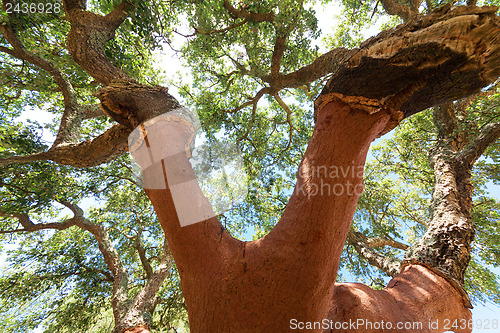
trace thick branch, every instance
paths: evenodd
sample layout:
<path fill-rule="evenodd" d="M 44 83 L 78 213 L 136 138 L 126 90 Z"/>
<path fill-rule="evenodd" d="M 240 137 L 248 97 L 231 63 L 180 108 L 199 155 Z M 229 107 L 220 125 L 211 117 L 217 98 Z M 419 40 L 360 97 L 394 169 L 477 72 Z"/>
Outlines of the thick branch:
<path fill-rule="evenodd" d="M 281 65 L 281 62 L 286 46 L 287 35 L 282 35 L 284 36 L 277 36 L 276 39 L 272 56 L 271 61 L 271 76 L 275 81 L 279 76 L 280 69 Z"/>
<path fill-rule="evenodd" d="M 343 48 L 339 48 L 330 51 L 320 56 L 310 64 L 301 68 L 294 72 L 281 76 L 277 79 L 274 79 L 270 74 L 260 78 L 265 82 L 272 83 L 272 87 L 278 89 L 289 87 L 294 88 L 304 85 L 319 79 L 327 74 L 334 73 L 350 58 L 357 52 L 357 49 L 350 50 Z"/>
<path fill-rule="evenodd" d="M 471 243 L 474 237 L 475 229 L 471 219 L 472 201 L 472 191 L 471 176 L 472 164 L 460 163 L 457 150 L 449 143 L 450 129 L 446 123 L 453 120 L 449 114 L 453 111 L 450 104 L 449 108 L 437 108 L 434 113 L 434 121 L 439 129 L 438 139 L 435 145 L 429 152 L 429 162 L 434 171 L 435 182 L 430 209 L 431 213 L 431 218 L 424 236 L 406 251 L 403 265 L 414 263 L 425 264 L 448 279 L 449 283 L 461 293 L 467 306 L 471 306 L 463 287 L 466 270 L 470 260 L 471 252 Z"/>
<path fill-rule="evenodd" d="M 127 141 L 130 130 L 118 124 L 112 127 L 98 137 L 85 142 L 60 145 L 53 147 L 47 151 L 30 155 L 22 156 L 13 156 L 0 159 L 0 166 L 4 166 L 16 163 L 25 163 L 44 160 L 50 160 L 62 165 L 70 165 L 76 167 L 90 167 L 105 163 L 126 152 L 127 146 Z"/>
<path fill-rule="evenodd" d="M 101 104 L 94 104 L 92 105 L 87 105 L 82 107 L 83 109 L 82 111 L 84 120 L 96 118 L 102 116 L 108 116 L 108 115 L 104 113 L 100 105 Z"/>
<path fill-rule="evenodd" d="M 500 138 L 500 122 L 496 122 L 485 125 L 475 139 L 466 147 L 462 151 L 459 155 L 459 159 L 466 165 L 472 165 L 485 151 L 488 147 Z"/>
<path fill-rule="evenodd" d="M 35 231 L 52 229 L 55 230 L 63 230 L 71 227 L 77 224 L 76 217 L 71 218 L 66 220 L 62 222 L 40 223 L 33 223 L 27 214 L 10 214 L 0 211 L 0 217 L 7 217 L 16 218 L 23 227 L 22 229 L 6 230 L 0 231 L 0 234 L 6 234 L 22 232 L 33 232 Z"/>
<path fill-rule="evenodd" d="M 68 20 L 71 24 L 71 29 L 67 37 L 68 49 L 74 60 L 101 84 L 106 85 L 115 80 L 124 79 L 129 79 L 127 75 L 120 69 L 114 66 L 105 54 L 106 43 L 113 38 L 116 30 L 126 17 L 126 13 L 132 8 L 128 3 L 124 2 L 119 5 L 107 16 L 103 16 L 88 12 L 83 9 L 80 1 L 75 1 L 63 0 L 64 5 Z"/>
<path fill-rule="evenodd" d="M 316 102 L 318 108 L 334 98 L 339 98 L 351 104 L 357 103 L 360 108 L 370 112 L 376 112 L 385 106 L 391 109 L 403 111 L 404 118 L 435 105 L 454 100 L 473 94 L 496 80 L 500 74 L 500 18 L 495 15 L 497 7 L 456 7 L 448 12 L 436 12 L 431 15 L 419 18 L 414 23 L 401 25 L 391 30 L 387 30 L 363 43 L 359 51 L 348 60 L 335 74 L 327 84 Z M 397 121 L 388 125 L 396 126 Z"/>

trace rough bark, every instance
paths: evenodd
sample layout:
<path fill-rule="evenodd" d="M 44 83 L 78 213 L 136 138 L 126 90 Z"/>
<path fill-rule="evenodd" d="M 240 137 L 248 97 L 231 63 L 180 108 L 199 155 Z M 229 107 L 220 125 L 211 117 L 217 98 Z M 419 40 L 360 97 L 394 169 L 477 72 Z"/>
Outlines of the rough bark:
<path fill-rule="evenodd" d="M 115 31 L 127 16 L 126 13 L 133 8 L 132 2 L 124 1 L 113 10 L 110 14 L 103 16 L 86 11 L 86 1 L 75 1 L 65 0 L 63 3 L 67 18 L 71 25 L 71 29 L 67 37 L 68 50 L 75 61 L 87 71 L 91 76 L 104 85 L 110 84 L 113 80 L 127 79 L 128 77 L 123 71 L 112 64 L 105 54 L 105 49 L 106 43 L 114 37 Z"/>
<path fill-rule="evenodd" d="M 340 98 L 350 103 L 356 103 L 367 110 L 375 110 L 382 105 L 402 111 L 405 117 L 438 104 L 473 94 L 494 81 L 500 74 L 500 20 L 496 15 L 497 7 L 459 7 L 445 13 L 439 12 L 429 16 L 422 17 L 414 22 L 387 30 L 363 43 L 360 49 L 327 83 L 319 99 L 319 105 L 326 103 L 333 97 Z"/>
<path fill-rule="evenodd" d="M 101 89 L 95 94 L 101 101 L 101 105 L 105 113 L 121 124 L 131 129 L 135 128 L 141 123 L 147 120 L 180 107 L 180 105 L 175 98 L 168 93 L 168 88 L 157 86 L 154 87 L 142 85 L 134 81 L 128 80 L 118 80 Z"/>
<path fill-rule="evenodd" d="M 455 155 L 443 147 L 440 147 L 431 152 L 431 161 L 434 168 L 435 178 L 434 192 L 431 205 L 432 217 L 425 236 L 417 245 L 408 250 L 405 256 L 408 261 L 422 262 L 446 272 L 453 279 L 463 284 L 465 272 L 470 259 L 470 247 L 474 234 L 474 228 L 470 219 L 472 188 L 470 183 L 471 171 L 456 161 Z"/>
<path fill-rule="evenodd" d="M 429 161 L 434 170 L 435 182 L 431 205 L 431 219 L 426 232 L 420 241 L 411 247 L 405 254 L 404 264 L 413 263 L 421 263 L 433 268 L 444 277 L 461 293 L 466 305 L 472 307 L 469 299 L 463 288 L 465 272 L 469 264 L 471 252 L 471 243 L 474 237 L 475 229 L 471 217 L 471 213 L 473 206 L 471 176 L 474 163 L 490 144 L 500 138 L 500 132 L 498 123 L 491 123 L 483 127 L 476 136 L 472 138 L 458 130 L 458 115 L 465 115 L 467 103 L 446 103 L 434 109 L 434 122 L 438 130 L 436 146 L 429 153 Z"/>
<path fill-rule="evenodd" d="M 347 244 L 353 246 L 360 256 L 367 260 L 372 265 L 380 269 L 390 276 L 394 276 L 400 273 L 401 265 L 401 261 L 384 255 L 375 250 L 374 247 L 389 245 L 399 247 L 404 247 L 400 243 L 390 240 L 386 240 L 384 241 L 380 240 L 375 243 L 362 234 L 362 233 L 350 230 L 347 237 Z"/>
<path fill-rule="evenodd" d="M 159 266 L 147 277 L 147 281 L 145 285 L 130 302 L 127 302 L 127 307 L 124 312 L 120 313 L 112 333 L 149 333 L 149 328 L 157 301 L 157 297 L 156 295 L 168 274 L 172 265 L 172 260 L 168 243 L 164 241 L 163 251 Z"/>
<path fill-rule="evenodd" d="M 124 153 L 127 148 L 127 138 L 131 131 L 120 124 L 116 124 L 99 136 L 91 140 L 77 143 L 70 143 L 57 145 L 52 147 L 47 151 L 30 155 L 20 156 L 15 156 L 4 158 L 0 160 L 0 166 L 9 165 L 15 163 L 24 163 L 43 160 L 51 160 L 57 163 L 65 165 L 70 165 L 76 167 L 90 167 L 102 164 L 110 161 L 114 158 Z"/>
<path fill-rule="evenodd" d="M 396 15 L 400 17 L 405 21 L 409 21 L 411 20 L 417 15 L 418 11 L 418 5 L 416 9 L 415 8 L 411 8 L 408 6 L 404 4 L 398 3 L 397 1 L 389 0 L 381 0 L 382 5 L 385 11 L 390 15 Z"/>
<path fill-rule="evenodd" d="M 129 329 L 128 329 L 122 332 L 125 333 L 150 333 L 150 331 L 147 326 L 143 325 L 142 325 Z"/>

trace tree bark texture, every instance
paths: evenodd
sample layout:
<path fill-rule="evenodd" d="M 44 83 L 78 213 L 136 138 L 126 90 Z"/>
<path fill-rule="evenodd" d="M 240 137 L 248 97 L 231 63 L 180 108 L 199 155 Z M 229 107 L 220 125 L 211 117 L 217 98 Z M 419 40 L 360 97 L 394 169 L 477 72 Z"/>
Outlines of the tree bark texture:
<path fill-rule="evenodd" d="M 142 326 L 137 326 L 133 328 L 128 329 L 122 332 L 125 333 L 150 333 L 150 331 L 147 326 L 144 326 L 140 325 Z"/>
<path fill-rule="evenodd" d="M 500 20 L 495 14 L 498 8 L 493 7 L 459 7 L 447 13 L 437 13 L 383 32 L 363 43 L 358 52 L 349 59 L 335 74 L 325 86 L 317 102 L 317 106 L 327 103 L 331 97 L 340 98 L 350 103 L 356 103 L 358 107 L 372 112 L 384 106 L 402 112 L 401 117 L 406 117 L 430 107 L 450 100 L 454 100 L 473 94 L 494 81 L 500 74 Z M 398 121 L 393 121 L 384 133 L 395 127 Z"/>

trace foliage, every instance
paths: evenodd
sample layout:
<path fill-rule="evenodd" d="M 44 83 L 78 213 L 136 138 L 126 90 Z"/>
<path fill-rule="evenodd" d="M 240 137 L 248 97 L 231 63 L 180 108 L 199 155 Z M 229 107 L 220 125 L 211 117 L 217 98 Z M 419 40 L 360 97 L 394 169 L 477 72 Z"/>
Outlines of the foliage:
<path fill-rule="evenodd" d="M 178 85 L 181 101 L 198 112 L 208 143 L 220 139 L 239 143 L 249 180 L 248 194 L 245 200 L 220 217 L 230 233 L 241 238 L 256 239 L 268 233 L 279 219 L 295 184 L 297 169 L 314 126 L 312 101 L 325 81 L 321 79 L 307 86 L 279 91 L 274 95 L 258 96 L 265 85 L 263 78 L 270 70 L 276 39 L 288 36 L 280 72 L 289 73 L 310 63 L 320 55 L 317 41 L 321 38 L 316 11 L 331 1 L 307 2 L 290 0 L 238 1 L 238 7 L 253 11 L 277 13 L 275 22 L 254 22 L 230 16 L 220 0 L 161 1 L 134 1 L 136 8 L 106 47 L 107 56 L 130 76 L 145 84 L 164 84 L 168 79 L 154 65 L 156 52 L 163 47 L 174 47 L 181 38 L 179 54 L 191 77 L 169 82 Z M 4 332 L 29 332 L 39 325 L 47 332 L 109 332 L 114 321 L 110 302 L 113 281 L 94 237 L 79 227 L 62 230 L 0 234 L 7 261 L 0 275 L 0 330 Z M 131 157 L 127 154 L 99 167 L 80 169 L 59 165 L 49 161 L 0 166 L 0 231 L 19 229 L 18 220 L 9 215 L 27 213 L 36 223 L 64 221 L 72 216 L 60 202 L 71 202 L 85 207 L 85 216 L 92 222 L 105 227 L 129 274 L 129 294 L 135 294 L 146 282 L 146 273 L 132 240 L 139 236 L 153 269 L 157 267 L 164 237 L 150 204 L 133 174 Z M 418 240 L 425 230 L 434 179 L 426 154 L 437 138 L 430 112 L 423 112 L 406 120 L 393 134 L 383 138 L 373 148 L 365 172 L 365 190 L 354 219 L 353 228 L 369 237 L 385 236 L 409 245 Z M 15 155 L 25 155 L 48 150 L 44 137 L 55 137 L 64 108 L 62 95 L 53 77 L 37 67 L 0 51 L 0 158 Z M 474 170 L 475 206 L 473 217 L 477 230 L 472 263 L 467 275 L 467 288 L 476 300 L 500 303 L 498 277 L 490 271 L 500 264 L 500 202 L 487 192 L 490 183 L 500 185 L 500 143 L 489 148 Z M 75 63 L 64 44 L 70 25 L 61 14 L 1 16 L 14 25 L 27 50 L 49 61 L 66 75 L 74 87 L 78 103 L 86 106 L 99 102 L 92 94 L 101 86 Z M 385 15 L 378 1 L 342 0 L 343 14 L 337 28 L 324 39 L 327 47 L 356 47 L 378 27 L 392 27 L 401 21 Z M 158 293 L 159 301 L 153 316 L 153 328 L 166 332 L 186 325 L 187 319 L 178 275 L 174 268 Z M 499 95 L 474 101 L 459 130 L 474 135 L 482 126 L 499 119 Z M 367 263 L 351 246 L 347 246 L 342 257 L 343 271 L 379 288 L 388 277 Z M 103 116 L 82 121 L 80 140 L 92 138 L 111 126 L 112 122 Z M 47 110 L 53 117 L 50 122 L 27 121 L 19 116 L 26 110 Z M 91 0 L 87 6 L 95 13 L 107 14 L 119 2 Z M 387 247 L 379 250 L 386 256 L 402 258 L 402 250 Z M 0 46 L 9 47 L 9 43 L 0 35 Z M 257 99 L 248 105 L 235 112 L 241 105 Z M 437 7 L 443 2 L 428 1 Z"/>

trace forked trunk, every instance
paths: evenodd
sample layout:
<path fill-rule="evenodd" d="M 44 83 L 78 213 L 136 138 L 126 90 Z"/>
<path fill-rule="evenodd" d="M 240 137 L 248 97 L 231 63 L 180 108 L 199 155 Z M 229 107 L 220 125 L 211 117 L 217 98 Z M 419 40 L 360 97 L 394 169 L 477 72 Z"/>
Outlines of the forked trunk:
<path fill-rule="evenodd" d="M 215 218 L 185 227 L 180 226 L 168 182 L 166 190 L 145 190 L 154 206 L 167 237 L 179 271 L 190 320 L 191 332 L 284 332 L 293 330 L 295 324 L 317 322 L 312 332 L 323 332 L 328 318 L 334 322 L 364 318 L 374 321 L 388 320 L 396 322 L 403 321 L 427 322 L 438 319 L 470 319 L 470 312 L 464 306 L 459 293 L 443 279 L 422 266 L 410 266 L 399 276 L 394 279 L 385 291 L 374 291 L 364 286 L 353 284 L 335 285 L 340 257 L 362 187 L 363 170 L 369 145 L 385 128 L 392 116 L 385 110 L 371 115 L 337 100 L 324 105 L 319 111 L 316 127 L 299 169 L 297 185 L 282 217 L 275 228 L 263 239 L 250 242 L 242 242 L 229 236 Z M 454 301 L 449 303 L 435 302 L 442 297 Z M 182 168 L 191 169 L 186 156 Z M 358 332 L 376 332 L 363 327 Z"/>

